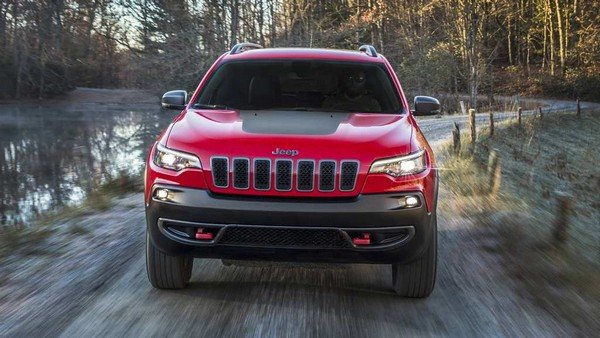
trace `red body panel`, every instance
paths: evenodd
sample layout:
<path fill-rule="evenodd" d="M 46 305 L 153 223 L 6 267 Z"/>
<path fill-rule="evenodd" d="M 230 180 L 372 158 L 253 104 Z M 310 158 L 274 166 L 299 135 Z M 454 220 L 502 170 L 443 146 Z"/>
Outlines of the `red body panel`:
<path fill-rule="evenodd" d="M 290 197 L 354 197 L 360 194 L 367 194 L 418 191 L 424 194 L 428 211 L 434 207 L 436 174 L 433 155 L 430 148 L 411 114 L 400 84 L 389 64 L 382 56 L 370 57 L 363 53 L 345 51 L 302 49 L 263 49 L 248 51 L 234 55 L 225 54 L 218 59 L 200 83 L 190 102 L 194 102 L 207 81 L 221 63 L 230 60 L 255 59 L 311 59 L 385 63 L 407 113 L 402 115 L 353 113 L 340 116 L 340 122 L 331 133 L 316 135 L 281 133 L 258 133 L 245 131 L 240 111 L 196 110 L 189 107 L 176 118 L 158 141 L 167 147 L 199 156 L 203 169 L 188 169 L 178 172 L 157 167 L 151 160 L 155 146 L 151 150 L 146 171 L 146 202 L 149 198 L 152 185 L 159 183 L 204 189 L 223 194 Z M 271 154 L 275 148 L 297 150 L 299 154 L 291 159 L 295 161 L 302 159 L 321 160 L 355 160 L 360 162 L 358 179 L 354 191 L 323 192 L 316 190 L 309 192 L 292 191 L 284 192 L 275 190 L 257 191 L 251 187 L 246 190 L 215 187 L 211 178 L 210 158 L 214 156 L 275 159 L 287 157 Z M 368 171 L 375 160 L 409 154 L 423 148 L 427 149 L 429 168 L 418 175 L 396 178 L 383 174 L 369 175 Z M 260 118 L 261 112 L 256 112 L 256 118 Z"/>

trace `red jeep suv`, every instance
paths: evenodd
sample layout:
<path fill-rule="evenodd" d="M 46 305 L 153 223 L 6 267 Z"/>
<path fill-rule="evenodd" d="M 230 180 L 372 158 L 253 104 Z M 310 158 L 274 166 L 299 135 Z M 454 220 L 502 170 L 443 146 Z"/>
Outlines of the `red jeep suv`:
<path fill-rule="evenodd" d="M 416 96 L 412 112 L 397 78 L 388 61 L 371 46 L 365 45 L 357 51 L 319 49 L 267 48 L 242 42 L 220 57 L 208 71 L 189 100 L 184 90 L 169 91 L 162 97 L 162 107 L 182 111 L 151 147 L 145 171 L 145 200 L 147 224 L 147 272 L 152 286 L 165 289 L 184 288 L 190 279 L 194 258 L 216 258 L 226 260 L 259 260 L 391 264 L 394 290 L 401 296 L 426 298 L 433 290 L 436 276 L 437 238 L 436 211 L 438 178 L 432 151 L 412 114 L 436 114 L 440 108 L 439 102 L 432 97 Z"/>

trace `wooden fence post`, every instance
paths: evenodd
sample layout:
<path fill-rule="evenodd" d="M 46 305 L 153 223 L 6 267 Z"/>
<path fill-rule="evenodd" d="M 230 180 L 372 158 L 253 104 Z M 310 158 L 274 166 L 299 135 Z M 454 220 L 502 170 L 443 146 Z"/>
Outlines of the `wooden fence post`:
<path fill-rule="evenodd" d="M 491 150 L 489 155 L 488 164 L 488 177 L 489 191 L 490 195 L 494 196 L 498 195 L 500 189 L 501 177 L 501 173 L 500 158 L 496 150 Z"/>
<path fill-rule="evenodd" d="M 490 125 L 489 126 L 489 130 L 490 136 L 493 136 L 494 134 L 494 116 L 493 111 L 490 111 L 489 114 L 489 120 Z"/>
<path fill-rule="evenodd" d="M 452 132 L 453 140 L 453 151 L 456 156 L 460 155 L 461 145 L 460 134 L 460 130 L 459 126 L 455 121 L 454 123 Z"/>
<path fill-rule="evenodd" d="M 580 100 L 581 99 L 577 98 L 576 103 L 576 113 L 577 117 L 580 117 L 581 115 Z"/>
<path fill-rule="evenodd" d="M 474 149 L 476 138 L 476 130 L 475 109 L 469 109 L 469 121 L 471 140 L 471 151 L 474 151 Z"/>
<path fill-rule="evenodd" d="M 517 116 L 518 124 L 521 125 L 522 119 L 522 107 L 518 107 L 517 114 Z"/>
<path fill-rule="evenodd" d="M 556 196 L 558 204 L 557 213 L 555 221 L 555 227 L 554 231 L 553 236 L 555 240 L 558 244 L 562 244 L 566 241 L 568 234 L 568 226 L 569 228 L 568 220 L 570 215 L 572 211 L 572 195 L 564 192 L 559 191 L 555 191 Z"/>

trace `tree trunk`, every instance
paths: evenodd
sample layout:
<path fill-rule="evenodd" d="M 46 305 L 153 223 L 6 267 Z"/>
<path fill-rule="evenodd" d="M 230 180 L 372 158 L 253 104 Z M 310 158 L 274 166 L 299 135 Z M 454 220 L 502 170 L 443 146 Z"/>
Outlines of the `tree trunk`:
<path fill-rule="evenodd" d="M 513 64 L 512 41 L 512 30 L 510 16 L 508 18 L 508 23 L 507 28 L 508 32 L 507 37 L 507 44 L 508 52 L 509 64 L 511 65 Z"/>
<path fill-rule="evenodd" d="M 19 4 L 15 2 L 13 6 L 13 14 L 12 12 L 14 26 L 13 29 L 13 39 L 15 46 L 13 49 L 13 54 L 14 64 L 17 68 L 15 86 L 15 98 L 18 99 L 20 98 L 21 94 L 23 79 L 25 64 L 26 57 L 25 56 L 27 52 L 26 47 L 22 40 L 22 35 L 18 28 L 19 8 Z"/>
<path fill-rule="evenodd" d="M 85 40 L 84 53 L 84 58 L 88 58 L 90 53 L 91 47 L 91 35 L 94 27 L 94 23 L 96 16 L 96 11 L 99 1 L 100 0 L 95 0 L 87 10 L 89 23 L 87 23 Z"/>
<path fill-rule="evenodd" d="M 7 1 L 4 1 L 0 2 L 0 45 L 2 46 L 6 46 L 7 38 L 7 25 L 8 7 L 8 3 Z"/>
<path fill-rule="evenodd" d="M 270 1 L 269 3 L 270 17 L 271 21 L 270 36 L 270 45 L 271 47 L 275 47 L 276 41 L 276 36 L 277 32 L 276 29 L 275 8 L 275 1 Z"/>
<path fill-rule="evenodd" d="M 544 13 L 543 34 L 543 50 L 542 65 L 542 69 L 545 69 L 547 62 L 547 36 L 548 28 L 547 30 L 548 20 L 547 12 L 544 7 Z"/>
<path fill-rule="evenodd" d="M 62 20 L 63 4 L 63 0 L 56 0 L 54 1 L 55 5 L 55 14 L 56 26 L 55 47 L 57 51 L 61 50 L 62 44 L 62 33 L 63 25 Z"/>
<path fill-rule="evenodd" d="M 469 7 L 469 20 L 467 24 L 469 27 L 467 49 L 469 72 L 469 84 L 470 104 L 472 109 L 477 109 L 478 81 L 478 53 L 477 48 L 478 20 L 475 5 L 477 0 L 470 0 Z"/>
<path fill-rule="evenodd" d="M 259 29 L 258 31 L 260 44 L 263 46 L 265 45 L 264 24 L 264 1 L 260 0 L 258 2 L 259 7 L 258 14 L 258 21 Z"/>
<path fill-rule="evenodd" d="M 559 37 L 559 52 L 561 72 L 561 75 L 564 75 L 565 69 L 565 52 L 564 41 L 565 39 L 563 35 L 563 26 L 560 6 L 559 4 L 559 0 L 555 0 L 556 11 L 558 31 Z"/>
<path fill-rule="evenodd" d="M 554 45 L 555 45 L 554 40 L 554 35 L 553 18 L 551 4 L 550 0 L 547 0 L 547 11 L 549 19 L 549 39 L 550 45 L 549 43 L 550 51 L 550 72 L 553 77 L 555 74 L 555 66 Z"/>
<path fill-rule="evenodd" d="M 230 45 L 234 45 L 238 42 L 238 38 L 239 16 L 239 0 L 232 0 L 230 6 L 231 19 L 230 38 Z"/>

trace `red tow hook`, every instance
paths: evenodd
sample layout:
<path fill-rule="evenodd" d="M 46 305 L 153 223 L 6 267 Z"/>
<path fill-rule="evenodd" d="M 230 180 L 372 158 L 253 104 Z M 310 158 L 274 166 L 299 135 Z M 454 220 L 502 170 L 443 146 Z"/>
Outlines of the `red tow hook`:
<path fill-rule="evenodd" d="M 371 243 L 370 234 L 368 233 L 364 233 L 363 232 L 362 237 L 356 237 L 352 239 L 353 243 L 356 245 L 370 245 Z"/>
<path fill-rule="evenodd" d="M 202 228 L 198 228 L 196 234 L 195 233 L 195 238 L 198 240 L 213 240 L 213 234 L 209 232 L 204 232 L 204 229 Z"/>

